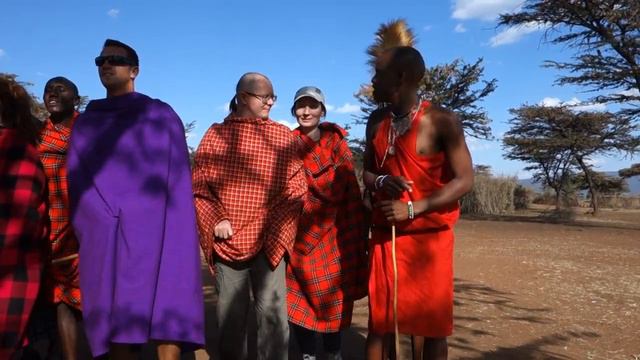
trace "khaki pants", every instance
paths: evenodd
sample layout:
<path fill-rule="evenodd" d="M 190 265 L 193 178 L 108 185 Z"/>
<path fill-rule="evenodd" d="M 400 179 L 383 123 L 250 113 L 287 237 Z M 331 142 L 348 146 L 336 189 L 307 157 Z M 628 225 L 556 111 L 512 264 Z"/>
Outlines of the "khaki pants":
<path fill-rule="evenodd" d="M 257 360 L 286 360 L 288 356 L 289 332 L 286 303 L 285 263 L 283 259 L 275 269 L 271 270 L 269 263 L 264 253 L 260 252 L 257 256 L 246 262 L 229 263 L 216 261 L 216 269 L 215 283 L 218 294 L 217 312 L 219 341 L 218 346 L 219 353 L 222 359 L 247 359 L 247 320 L 250 303 L 250 290 L 253 294 L 257 325 Z"/>

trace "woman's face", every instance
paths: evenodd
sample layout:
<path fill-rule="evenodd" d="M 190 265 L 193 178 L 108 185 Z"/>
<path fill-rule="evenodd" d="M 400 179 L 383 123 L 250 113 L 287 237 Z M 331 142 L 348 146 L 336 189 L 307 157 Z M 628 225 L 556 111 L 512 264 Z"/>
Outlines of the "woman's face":
<path fill-rule="evenodd" d="M 294 106 L 296 118 L 298 123 L 300 127 L 306 130 L 311 130 L 316 129 L 318 125 L 323 114 L 323 110 L 320 102 L 310 97 L 304 97 L 295 102 Z"/>

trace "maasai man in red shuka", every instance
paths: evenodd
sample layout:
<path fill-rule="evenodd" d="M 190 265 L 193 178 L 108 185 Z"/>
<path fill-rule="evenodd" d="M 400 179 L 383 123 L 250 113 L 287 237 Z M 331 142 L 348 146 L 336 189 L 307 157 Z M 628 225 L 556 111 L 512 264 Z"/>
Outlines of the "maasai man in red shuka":
<path fill-rule="evenodd" d="M 287 288 L 288 315 L 304 360 L 316 359 L 315 334 L 322 333 L 324 349 L 328 359 L 340 359 L 340 330 L 350 326 L 354 301 L 366 295 L 368 228 L 364 218 L 365 210 L 352 162 L 352 155 L 345 137 L 347 133 L 337 125 L 327 122 L 320 123 L 320 119 L 326 115 L 325 99 L 319 88 L 308 86 L 300 89 L 296 92 L 291 112 L 297 119 L 299 126 L 294 132 L 298 139 L 309 191 L 299 223 L 298 233 L 287 269 Z"/>
<path fill-rule="evenodd" d="M 371 259 L 369 283 L 369 336 L 367 346 L 367 359 L 381 359 L 383 352 L 383 334 L 395 333 L 394 297 L 394 271 L 397 275 L 397 312 L 398 332 L 415 335 L 418 340 L 426 337 L 424 352 L 431 359 L 447 359 L 447 338 L 453 331 L 453 228 L 459 214 L 458 199 L 471 189 L 473 181 L 472 164 L 460 120 L 451 112 L 418 99 L 417 91 L 425 72 L 424 62 L 419 52 L 411 47 L 403 46 L 389 49 L 379 54 L 372 83 L 374 101 L 387 105 L 373 112 L 368 121 L 364 181 L 367 188 L 375 193 L 370 255 Z M 393 266 L 393 232 L 395 228 L 396 273 Z"/>
<path fill-rule="evenodd" d="M 32 117 L 30 96 L 23 87 L 11 80 L 0 77 L 0 318 L 0 359 L 10 359 L 23 342 L 26 326 L 39 291 L 42 269 L 46 251 L 49 226 L 46 203 L 47 193 L 45 175 L 36 150 L 37 133 L 36 122 Z"/>
<path fill-rule="evenodd" d="M 66 157 L 73 124 L 78 115 L 75 109 L 79 102 L 78 89 L 74 83 L 63 77 L 56 77 L 49 80 L 45 86 L 43 98 L 45 106 L 50 115 L 40 133 L 40 143 L 38 148 L 48 181 L 49 199 L 49 214 L 51 221 L 50 245 L 51 249 L 51 263 L 47 265 L 44 276 L 44 301 L 55 304 L 62 351 L 65 359 L 75 359 L 78 329 L 77 323 L 80 318 L 81 303 L 78 268 L 79 262 L 78 255 L 79 245 L 71 226 L 69 215 L 69 203 L 67 187 L 67 178 Z"/>

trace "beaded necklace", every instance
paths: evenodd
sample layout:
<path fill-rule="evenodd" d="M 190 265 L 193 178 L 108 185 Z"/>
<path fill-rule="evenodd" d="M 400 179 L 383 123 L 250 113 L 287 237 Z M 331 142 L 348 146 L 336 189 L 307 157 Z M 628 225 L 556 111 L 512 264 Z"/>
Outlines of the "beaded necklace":
<path fill-rule="evenodd" d="M 382 168 L 386 160 L 389 155 L 391 156 L 395 155 L 396 151 L 395 143 L 398 137 L 399 137 L 406 133 L 411 126 L 415 120 L 420 109 L 420 102 L 418 102 L 417 108 L 410 121 L 403 123 L 396 120 L 409 119 L 409 117 L 414 111 L 413 109 L 407 113 L 401 116 L 395 116 L 392 111 L 392 119 L 389 128 L 387 136 L 387 146 L 384 153 L 382 161 L 379 165 L 376 158 L 376 164 L 378 167 L 378 169 Z"/>

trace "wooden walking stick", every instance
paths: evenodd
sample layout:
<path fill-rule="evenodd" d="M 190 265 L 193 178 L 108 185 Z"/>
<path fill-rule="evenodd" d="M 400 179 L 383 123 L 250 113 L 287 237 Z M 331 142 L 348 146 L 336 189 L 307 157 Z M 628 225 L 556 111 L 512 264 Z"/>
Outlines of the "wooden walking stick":
<path fill-rule="evenodd" d="M 396 231 L 395 224 L 392 224 L 391 230 L 392 232 L 392 261 L 394 274 L 394 284 L 393 307 L 394 324 L 395 340 L 395 345 L 396 359 L 401 360 L 402 356 L 400 347 L 400 343 L 398 323 L 397 307 L 398 285 L 398 272 L 397 268 L 396 247 Z"/>

